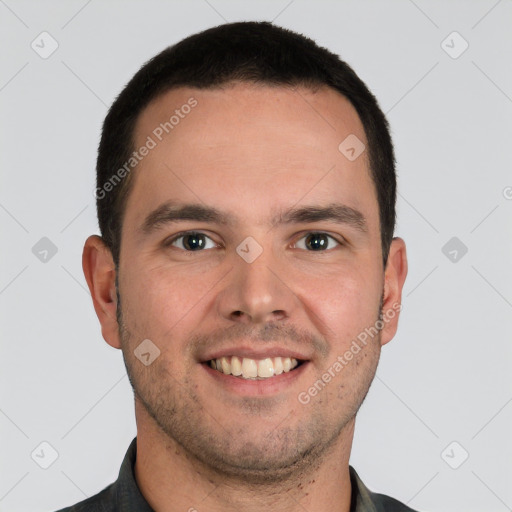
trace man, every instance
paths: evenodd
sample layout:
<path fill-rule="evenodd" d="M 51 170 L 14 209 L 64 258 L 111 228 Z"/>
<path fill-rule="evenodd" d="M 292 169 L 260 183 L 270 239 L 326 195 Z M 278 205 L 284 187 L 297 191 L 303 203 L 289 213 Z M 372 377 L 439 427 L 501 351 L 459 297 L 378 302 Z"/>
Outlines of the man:
<path fill-rule="evenodd" d="M 395 221 L 395 160 L 387 122 L 373 95 L 347 64 L 309 39 L 268 23 L 247 22 L 223 25 L 189 37 L 147 62 L 122 91 L 106 116 L 98 155 L 96 196 L 101 237 L 89 236 L 83 251 L 83 267 L 106 342 L 121 349 L 135 397 L 137 434 L 126 455 L 117 482 L 66 511 L 326 511 L 411 511 L 395 499 L 368 491 L 349 462 L 356 414 L 375 375 L 381 348 L 396 332 L 407 265 L 404 241 L 393 237 Z"/>

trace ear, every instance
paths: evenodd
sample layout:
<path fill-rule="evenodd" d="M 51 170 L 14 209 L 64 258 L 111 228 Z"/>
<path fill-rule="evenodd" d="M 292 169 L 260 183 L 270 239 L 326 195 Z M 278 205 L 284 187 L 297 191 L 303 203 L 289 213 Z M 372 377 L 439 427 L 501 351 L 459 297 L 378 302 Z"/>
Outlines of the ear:
<path fill-rule="evenodd" d="M 82 265 L 86 280 L 92 297 L 94 308 L 100 322 L 103 337 L 108 344 L 115 348 L 121 348 L 117 318 L 116 319 L 117 300 L 115 284 L 116 271 L 111 251 L 106 245 L 101 237 L 93 235 L 86 240 L 83 251 L 82 260 Z"/>
<path fill-rule="evenodd" d="M 384 326 L 381 332 L 381 345 L 384 345 L 392 339 L 396 333 L 398 325 L 398 320 L 401 309 L 401 299 L 403 286 L 406 278 L 408 268 L 405 241 L 397 237 L 392 240 L 385 271 L 384 284 L 384 293 L 382 311 Z"/>

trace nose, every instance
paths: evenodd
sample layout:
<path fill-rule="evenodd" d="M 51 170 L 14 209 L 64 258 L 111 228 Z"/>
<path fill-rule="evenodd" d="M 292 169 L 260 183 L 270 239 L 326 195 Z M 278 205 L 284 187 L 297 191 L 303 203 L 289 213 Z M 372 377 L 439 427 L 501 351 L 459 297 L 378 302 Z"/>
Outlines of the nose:
<path fill-rule="evenodd" d="M 299 300 L 292 290 L 293 285 L 289 275 L 273 256 L 271 250 L 265 250 L 256 260 L 249 263 L 235 253 L 234 258 L 234 267 L 228 275 L 224 286 L 217 296 L 217 310 L 222 317 L 233 322 L 239 322 L 247 324 L 261 324 L 289 319 L 297 307 Z"/>

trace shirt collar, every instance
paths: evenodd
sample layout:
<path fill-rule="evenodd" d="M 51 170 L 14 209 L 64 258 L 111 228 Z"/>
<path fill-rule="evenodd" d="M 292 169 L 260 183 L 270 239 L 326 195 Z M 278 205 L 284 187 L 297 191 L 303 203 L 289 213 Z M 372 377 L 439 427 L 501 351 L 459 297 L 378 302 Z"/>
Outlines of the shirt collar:
<path fill-rule="evenodd" d="M 350 477 L 352 489 L 352 494 L 350 512 L 378 512 L 374 500 L 374 495 L 364 484 L 361 480 L 356 471 L 352 466 L 349 466 Z"/>
<path fill-rule="evenodd" d="M 114 486 L 115 488 L 115 499 L 117 503 L 117 509 L 121 512 L 153 512 L 153 511 L 140 491 L 136 482 L 134 473 L 137 445 L 136 446 L 137 437 L 132 440 L 121 466 L 118 479 Z M 350 512 L 379 512 L 376 507 L 374 494 L 364 485 L 354 468 L 349 465 L 349 470 L 352 489 L 352 494 Z"/>
<path fill-rule="evenodd" d="M 122 512 L 154 512 L 140 491 L 136 482 L 134 473 L 137 447 L 136 442 L 136 436 L 132 441 L 127 451 L 121 466 L 118 479 L 116 483 L 115 497 L 117 506 L 115 510 Z"/>

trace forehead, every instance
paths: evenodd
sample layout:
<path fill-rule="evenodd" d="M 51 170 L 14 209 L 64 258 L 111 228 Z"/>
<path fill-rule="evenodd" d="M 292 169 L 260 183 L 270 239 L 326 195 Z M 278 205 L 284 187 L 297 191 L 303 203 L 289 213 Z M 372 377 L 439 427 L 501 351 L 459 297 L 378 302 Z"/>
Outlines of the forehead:
<path fill-rule="evenodd" d="M 310 89 L 267 86 L 242 83 L 214 89 L 179 88 L 166 92 L 150 103 L 139 117 L 134 132 L 135 149 L 149 144 L 153 147 L 137 165 L 127 207 L 132 204 L 142 211 L 171 199 L 183 198 L 212 205 L 221 202 L 227 212 L 245 207 L 260 221 L 263 213 L 269 213 L 269 204 L 280 206 L 279 202 L 297 202 L 301 200 L 318 202 L 319 198 L 329 194 L 331 203 L 335 195 L 350 206 L 369 210 L 370 215 L 377 213 L 376 196 L 368 169 L 367 149 L 356 160 L 351 160 L 339 149 L 344 140 L 358 141 L 362 147 L 367 145 L 364 129 L 355 109 L 347 99 L 332 88 L 323 87 L 314 92 Z"/>
<path fill-rule="evenodd" d="M 280 138 L 289 142 L 310 142 L 312 146 L 317 146 L 320 139 L 326 144 L 332 143 L 336 148 L 344 135 L 354 134 L 362 141 L 367 142 L 364 129 L 357 113 L 349 100 L 333 89 L 327 86 L 319 87 L 314 91 L 308 88 L 261 85 L 248 83 L 229 83 L 222 87 L 210 89 L 199 89 L 182 87 L 168 91 L 150 102 L 140 115 L 135 126 L 135 140 L 140 141 L 146 136 L 153 133 L 158 139 L 159 126 L 164 130 L 163 136 L 171 134 L 176 143 L 187 142 L 191 135 L 184 125 L 194 124 L 195 139 L 206 138 L 213 144 L 229 145 L 252 133 L 256 136 L 254 142 L 273 139 L 280 126 L 287 125 L 288 131 L 280 134 Z M 167 131 L 159 125 L 166 123 L 173 125 Z M 226 135 L 240 135 L 235 140 L 227 139 Z"/>

